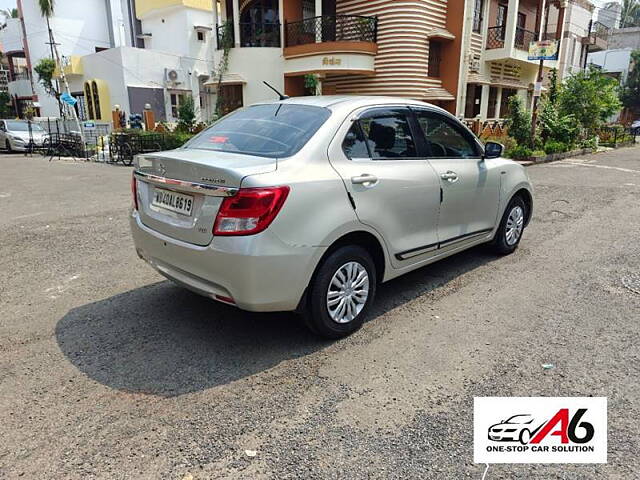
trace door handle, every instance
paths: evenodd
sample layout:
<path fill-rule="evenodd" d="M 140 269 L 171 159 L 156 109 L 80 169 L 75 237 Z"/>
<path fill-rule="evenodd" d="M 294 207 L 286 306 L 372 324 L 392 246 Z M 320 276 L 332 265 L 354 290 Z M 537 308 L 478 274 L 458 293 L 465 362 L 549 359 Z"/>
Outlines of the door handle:
<path fill-rule="evenodd" d="M 454 183 L 458 181 L 459 179 L 458 174 L 452 171 L 448 171 L 445 173 L 441 174 L 441 178 L 444 180 L 451 182 L 449 183 Z"/>
<path fill-rule="evenodd" d="M 352 184 L 356 185 L 373 186 L 378 183 L 378 179 L 375 175 L 365 174 L 361 174 L 363 175 L 351 177 Z"/>

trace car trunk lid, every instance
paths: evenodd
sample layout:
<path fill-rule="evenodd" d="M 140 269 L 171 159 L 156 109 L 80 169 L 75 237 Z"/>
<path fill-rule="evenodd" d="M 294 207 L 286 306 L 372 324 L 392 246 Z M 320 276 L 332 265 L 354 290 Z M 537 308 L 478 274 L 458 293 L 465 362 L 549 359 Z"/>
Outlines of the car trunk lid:
<path fill-rule="evenodd" d="M 277 167 L 277 159 L 235 153 L 190 149 L 142 155 L 136 159 L 136 169 L 138 204 L 138 210 L 142 223 L 151 229 L 175 239 L 201 246 L 207 245 L 211 242 L 213 235 L 212 231 L 215 219 L 223 199 L 236 193 L 245 176 L 273 172 Z"/>

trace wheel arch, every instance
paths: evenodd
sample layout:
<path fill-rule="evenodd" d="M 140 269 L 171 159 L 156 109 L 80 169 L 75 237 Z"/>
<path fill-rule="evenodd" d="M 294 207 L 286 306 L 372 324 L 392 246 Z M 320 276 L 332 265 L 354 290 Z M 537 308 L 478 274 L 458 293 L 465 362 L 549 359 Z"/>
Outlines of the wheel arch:
<path fill-rule="evenodd" d="M 307 294 L 308 296 L 309 287 L 315 279 L 319 268 L 328 257 L 339 248 L 346 246 L 359 246 L 365 249 L 371 256 L 376 268 L 376 279 L 378 283 L 382 283 L 384 278 L 387 260 L 384 247 L 379 239 L 373 234 L 365 230 L 356 230 L 344 234 L 331 243 L 331 244 L 317 262 L 315 266 L 312 274 L 296 311 L 301 312 L 308 301 Z"/>
<path fill-rule="evenodd" d="M 525 227 L 528 225 L 532 217 L 533 211 L 533 197 L 531 193 L 527 188 L 521 188 L 515 192 L 511 197 L 510 201 L 516 197 L 520 197 L 526 205 Z"/>

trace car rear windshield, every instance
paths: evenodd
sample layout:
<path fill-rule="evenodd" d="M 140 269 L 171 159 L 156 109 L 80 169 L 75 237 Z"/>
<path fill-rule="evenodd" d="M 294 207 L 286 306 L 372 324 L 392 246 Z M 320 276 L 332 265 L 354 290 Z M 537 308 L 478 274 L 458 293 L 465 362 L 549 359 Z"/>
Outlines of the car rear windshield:
<path fill-rule="evenodd" d="M 199 149 L 228 152 L 233 152 L 274 158 L 291 156 L 298 152 L 311 138 L 325 122 L 329 117 L 331 113 L 328 109 L 314 106 L 281 104 L 271 104 L 253 106 L 230 114 L 219 121 L 185 144 L 184 149 Z"/>

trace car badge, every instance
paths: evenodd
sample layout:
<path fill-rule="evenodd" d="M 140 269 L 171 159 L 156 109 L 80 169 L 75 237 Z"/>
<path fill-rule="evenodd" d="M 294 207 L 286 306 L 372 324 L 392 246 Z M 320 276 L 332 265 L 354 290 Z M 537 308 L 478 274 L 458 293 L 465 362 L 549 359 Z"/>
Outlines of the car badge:
<path fill-rule="evenodd" d="M 159 173 L 163 176 L 165 175 L 167 170 L 165 166 L 161 163 L 159 163 L 158 168 Z"/>

